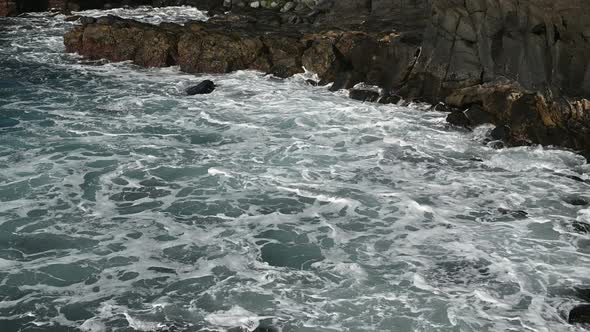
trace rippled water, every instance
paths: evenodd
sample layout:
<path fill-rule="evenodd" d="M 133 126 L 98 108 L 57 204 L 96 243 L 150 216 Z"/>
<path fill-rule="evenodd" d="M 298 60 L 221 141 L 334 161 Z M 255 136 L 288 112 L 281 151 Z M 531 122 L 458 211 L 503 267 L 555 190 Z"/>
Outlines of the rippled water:
<path fill-rule="evenodd" d="M 575 198 L 590 199 L 590 169 L 582 157 L 566 151 L 536 148 L 492 149 L 482 143 L 488 127 L 469 133 L 447 128 L 443 115 L 416 105 L 409 107 L 361 103 L 321 87 L 308 87 L 303 77 L 280 80 L 254 72 L 198 77 L 181 73 L 175 68 L 144 69 L 128 64 L 89 63 L 63 52 L 62 33 L 73 24 L 44 14 L 0 21 L 0 331 L 215 331 L 241 327 L 249 331 L 259 326 L 284 331 L 576 331 L 582 328 L 566 324 L 567 312 L 578 302 L 571 289 L 590 284 L 590 237 L 575 231 L 574 223 L 590 222 L 589 206 L 568 204 Z M 126 11 L 126 15 L 158 21 L 191 17 L 186 8 L 173 8 L 155 13 Z M 219 87 L 209 96 L 184 97 L 183 89 L 204 78 L 212 78 Z"/>

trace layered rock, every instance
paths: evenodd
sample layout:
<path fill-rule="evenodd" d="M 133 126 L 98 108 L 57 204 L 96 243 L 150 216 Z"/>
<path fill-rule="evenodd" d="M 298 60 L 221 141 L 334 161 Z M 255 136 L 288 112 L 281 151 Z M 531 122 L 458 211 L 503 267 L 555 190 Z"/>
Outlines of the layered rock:
<path fill-rule="evenodd" d="M 403 0 L 349 0 L 345 1 L 322 1 L 315 7 L 292 13 L 276 11 L 252 10 L 250 6 L 233 7 L 234 14 L 215 18 L 206 23 L 190 23 L 184 27 L 168 24 L 157 27 L 113 18 L 104 18 L 76 28 L 65 36 L 67 50 L 92 58 L 105 58 L 113 60 L 132 60 L 141 65 L 152 66 L 179 65 L 184 71 L 221 73 L 242 69 L 257 69 L 284 77 L 302 71 L 302 66 L 317 73 L 324 82 L 334 81 L 334 88 L 349 88 L 360 82 L 382 87 L 388 95 L 399 95 L 407 99 L 418 99 L 433 103 L 444 102 L 464 115 L 449 117 L 461 120 L 463 125 L 474 126 L 486 122 L 496 124 L 503 139 L 511 144 L 541 143 L 547 145 L 558 145 L 590 152 L 590 102 L 584 98 L 590 97 L 590 2 L 578 0 L 418 0 L 410 2 Z"/>

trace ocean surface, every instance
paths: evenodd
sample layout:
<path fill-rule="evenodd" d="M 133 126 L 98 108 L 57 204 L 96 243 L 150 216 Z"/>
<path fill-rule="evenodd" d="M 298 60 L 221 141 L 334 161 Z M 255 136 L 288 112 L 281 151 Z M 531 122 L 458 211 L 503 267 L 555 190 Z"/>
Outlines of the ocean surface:
<path fill-rule="evenodd" d="M 354 101 L 343 93 L 305 84 L 310 73 L 283 80 L 247 70 L 225 75 L 187 75 L 175 68 L 143 69 L 128 63 L 91 62 L 64 51 L 62 34 L 73 25 L 60 15 L 32 14 L 17 18 L 0 18 L 0 331 L 254 331 L 314 332 L 364 331 L 583 331 L 583 327 L 566 324 L 568 311 L 579 302 L 573 289 L 590 285 L 590 236 L 579 230 L 590 218 L 590 208 L 579 202 L 590 199 L 590 168 L 581 156 L 565 150 L 530 147 L 495 149 L 485 141 L 489 126 L 469 132 L 448 127 L 443 113 L 428 111 L 428 105 L 384 105 Z M 84 15 L 122 14 L 152 23 L 207 18 L 195 9 L 175 7 L 155 10 L 90 11 Z M 183 89 L 204 79 L 213 79 L 219 87 L 210 95 L 185 97 Z"/>

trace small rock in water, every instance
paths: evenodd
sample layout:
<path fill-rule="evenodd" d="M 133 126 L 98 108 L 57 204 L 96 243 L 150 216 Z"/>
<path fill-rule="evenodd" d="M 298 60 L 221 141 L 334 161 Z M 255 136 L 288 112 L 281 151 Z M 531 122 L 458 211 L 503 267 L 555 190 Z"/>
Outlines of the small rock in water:
<path fill-rule="evenodd" d="M 205 80 L 195 86 L 189 87 L 186 91 L 187 95 L 206 94 L 208 94 L 215 90 L 215 84 L 210 80 Z"/>
<path fill-rule="evenodd" d="M 148 270 L 153 271 L 159 273 L 176 274 L 176 271 L 172 269 L 163 267 L 149 267 Z"/>
<path fill-rule="evenodd" d="M 64 21 L 69 22 L 71 22 L 79 20 L 82 17 L 79 15 L 70 15 L 72 16 L 67 16 L 64 20 Z"/>
<path fill-rule="evenodd" d="M 572 223 L 574 230 L 579 233 L 581 233 L 590 234 L 590 224 L 586 223 L 587 222 L 576 221 Z"/>
<path fill-rule="evenodd" d="M 565 199 L 565 202 L 572 205 L 577 206 L 585 206 L 589 204 L 590 204 L 587 200 L 579 197 L 570 197 Z"/>
<path fill-rule="evenodd" d="M 314 80 L 310 79 L 308 79 L 307 78 L 306 83 L 313 86 L 318 86 L 318 82 Z"/>
<path fill-rule="evenodd" d="M 520 210 L 511 210 L 502 208 L 498 208 L 498 212 L 499 212 L 503 215 L 509 215 L 517 219 L 523 219 L 527 217 L 528 215 L 528 213 L 524 211 Z"/>
<path fill-rule="evenodd" d="M 575 307 L 571 310 L 569 314 L 568 321 L 571 324 L 590 324 L 590 304 L 583 304 Z"/>

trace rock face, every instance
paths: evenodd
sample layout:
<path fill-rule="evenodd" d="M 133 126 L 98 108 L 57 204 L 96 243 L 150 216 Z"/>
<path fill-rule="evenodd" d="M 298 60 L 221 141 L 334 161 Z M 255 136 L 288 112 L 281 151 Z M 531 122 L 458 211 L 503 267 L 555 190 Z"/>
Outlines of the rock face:
<path fill-rule="evenodd" d="M 346 0 L 338 1 L 320 0 L 305 6 L 299 1 L 287 11 L 276 10 L 281 1 L 270 10 L 265 2 L 228 1 L 233 14 L 216 17 L 205 23 L 191 23 L 183 27 L 166 23 L 158 27 L 112 18 L 105 18 L 77 27 L 65 36 L 67 50 L 92 58 L 105 58 L 113 60 L 132 60 L 141 65 L 152 66 L 178 65 L 187 72 L 222 73 L 242 69 L 256 69 L 283 77 L 302 71 L 302 67 L 317 72 L 323 83 L 334 82 L 333 88 L 350 88 L 360 82 L 381 87 L 385 94 L 435 103 L 443 102 L 457 113 L 449 119 L 461 120 L 462 126 L 471 127 L 488 122 L 497 125 L 506 143 L 514 145 L 535 143 L 563 146 L 590 153 L 590 102 L 585 98 L 590 98 L 590 0 Z"/>
<path fill-rule="evenodd" d="M 590 97 L 590 2 L 581 0 L 479 0 L 453 1 L 433 0 L 432 5 L 432 16 L 424 34 L 421 54 L 408 81 L 401 89 L 403 95 L 432 102 L 443 101 L 452 106 L 464 109 L 476 104 L 489 114 L 489 122 L 508 128 L 509 144 L 534 143 L 563 146 L 588 151 L 590 147 L 590 103 L 585 98 Z"/>

